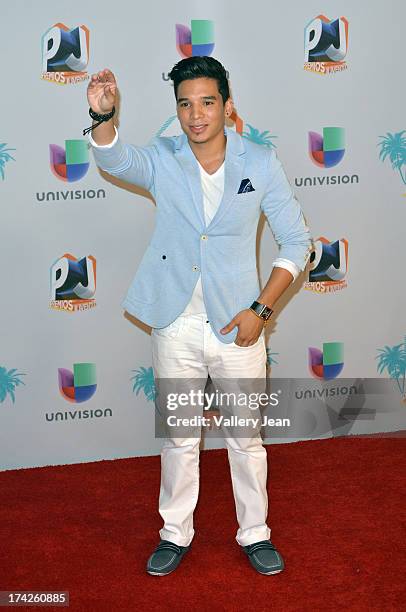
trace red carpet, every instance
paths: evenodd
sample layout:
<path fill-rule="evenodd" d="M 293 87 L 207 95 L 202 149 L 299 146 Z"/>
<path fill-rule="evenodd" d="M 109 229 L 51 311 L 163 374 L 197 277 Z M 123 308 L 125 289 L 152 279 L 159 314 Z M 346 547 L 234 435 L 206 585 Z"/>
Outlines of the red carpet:
<path fill-rule="evenodd" d="M 252 568 L 234 540 L 237 527 L 226 453 L 222 450 L 201 452 L 201 493 L 195 516 L 196 534 L 190 551 L 176 572 L 166 577 L 153 577 L 145 573 L 146 559 L 157 543 L 161 521 L 157 509 L 160 468 L 159 457 L 139 458 L 65 466 L 0 472 L 2 497 L 0 528 L 2 548 L 0 564 L 0 590 L 70 590 L 71 612 L 182 610 L 289 611 L 317 610 L 398 611 L 405 607 L 405 532 L 401 526 L 404 515 L 405 443 L 403 438 L 343 438 L 268 446 L 270 507 L 269 519 L 273 540 L 285 557 L 286 570 L 277 576 L 261 576 Z"/>

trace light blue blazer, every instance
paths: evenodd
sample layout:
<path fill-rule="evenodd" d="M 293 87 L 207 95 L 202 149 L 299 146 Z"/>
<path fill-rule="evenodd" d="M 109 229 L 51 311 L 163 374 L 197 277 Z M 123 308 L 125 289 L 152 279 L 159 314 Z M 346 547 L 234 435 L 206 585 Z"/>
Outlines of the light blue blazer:
<path fill-rule="evenodd" d="M 279 257 L 292 261 L 303 271 L 309 256 L 311 245 L 309 234 L 302 212 L 275 152 L 249 141 L 230 129 L 225 128 L 227 139 L 225 159 L 225 182 L 223 198 L 215 215 L 206 227 L 199 167 L 185 135 L 155 138 L 150 145 L 143 147 L 125 144 L 119 139 L 110 149 L 92 147 L 96 164 L 110 174 L 147 189 L 156 200 L 156 225 L 149 245 L 145 252 L 122 305 L 131 314 L 152 327 L 160 328 L 169 325 L 181 314 L 189 302 L 200 273 L 206 311 L 214 332 L 222 343 L 230 343 L 234 341 L 238 331 L 237 327 L 224 336 L 219 332 L 238 312 L 249 307 L 260 293 L 256 260 L 256 233 L 261 210 L 266 215 L 276 241 L 280 248 Z M 249 179 L 253 190 L 238 193 L 243 179 Z"/>

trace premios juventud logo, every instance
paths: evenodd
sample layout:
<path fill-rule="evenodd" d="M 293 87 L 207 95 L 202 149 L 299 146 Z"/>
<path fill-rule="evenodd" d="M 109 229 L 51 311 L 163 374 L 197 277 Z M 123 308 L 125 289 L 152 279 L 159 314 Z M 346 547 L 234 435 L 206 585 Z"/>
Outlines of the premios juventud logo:
<path fill-rule="evenodd" d="M 311 254 L 310 261 L 308 281 L 304 283 L 304 288 L 318 294 L 322 294 L 334 292 L 341 290 L 347 287 L 348 256 L 348 241 L 344 238 L 337 240 L 331 241 L 322 236 L 314 240 L 314 249 Z"/>
<path fill-rule="evenodd" d="M 50 307 L 55 310 L 70 312 L 75 312 L 92 309 L 96 306 L 96 301 L 94 297 L 96 289 L 96 259 L 91 255 L 79 259 L 69 253 L 65 253 L 64 255 L 56 260 L 51 267 L 50 276 L 51 296 Z"/>
<path fill-rule="evenodd" d="M 347 69 L 347 64 L 345 60 L 348 48 L 348 20 L 344 17 L 337 18 L 330 20 L 325 15 L 320 14 L 306 25 L 304 33 L 304 70 L 324 75 L 337 73 Z"/>
<path fill-rule="evenodd" d="M 43 35 L 41 41 L 42 67 L 42 79 L 61 85 L 74 84 L 81 82 L 89 78 L 86 68 L 89 60 L 89 29 L 84 25 L 77 26 L 71 29 L 63 23 L 58 22 L 49 28 Z"/>

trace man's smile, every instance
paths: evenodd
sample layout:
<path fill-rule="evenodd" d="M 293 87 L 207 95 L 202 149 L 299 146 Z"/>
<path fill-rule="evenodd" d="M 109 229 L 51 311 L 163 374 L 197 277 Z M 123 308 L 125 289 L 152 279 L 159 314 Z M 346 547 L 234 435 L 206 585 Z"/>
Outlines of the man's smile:
<path fill-rule="evenodd" d="M 198 134 L 202 132 L 207 126 L 207 124 L 200 124 L 198 125 L 192 125 L 191 124 L 190 129 L 193 133 Z"/>

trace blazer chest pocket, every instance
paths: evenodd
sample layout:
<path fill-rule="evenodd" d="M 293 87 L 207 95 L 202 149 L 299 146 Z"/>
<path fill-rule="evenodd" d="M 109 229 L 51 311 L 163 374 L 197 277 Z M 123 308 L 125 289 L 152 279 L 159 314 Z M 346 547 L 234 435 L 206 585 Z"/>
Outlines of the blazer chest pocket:
<path fill-rule="evenodd" d="M 261 196 L 258 191 L 251 191 L 238 194 L 234 194 L 232 202 L 232 213 L 238 223 L 243 225 L 245 227 L 251 223 L 257 222 L 259 218 L 261 210 L 260 208 L 261 200 Z"/>
<path fill-rule="evenodd" d="M 256 190 L 240 193 L 236 193 L 233 198 L 233 202 L 238 206 L 244 207 L 252 205 L 259 206 L 261 202 L 262 196 L 262 190 L 258 189 L 254 189 Z"/>
<path fill-rule="evenodd" d="M 171 257 L 165 248 L 159 249 L 149 245 L 142 258 L 130 288 L 132 298 L 143 303 L 152 304 L 158 300 L 161 294 L 170 264 Z"/>

